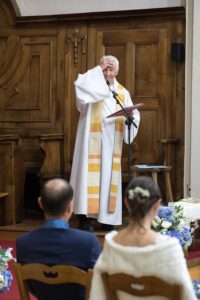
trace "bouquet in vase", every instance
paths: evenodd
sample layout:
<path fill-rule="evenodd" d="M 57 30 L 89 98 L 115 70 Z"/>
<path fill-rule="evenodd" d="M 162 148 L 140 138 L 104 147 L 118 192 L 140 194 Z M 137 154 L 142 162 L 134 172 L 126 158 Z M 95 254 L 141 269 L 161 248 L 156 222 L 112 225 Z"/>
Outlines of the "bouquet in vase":
<path fill-rule="evenodd" d="M 193 286 L 197 299 L 200 299 L 200 281 L 195 279 L 191 282 L 193 282 Z"/>
<path fill-rule="evenodd" d="M 158 211 L 157 215 L 153 221 L 152 224 L 152 228 L 156 231 L 161 233 L 162 234 L 177 238 L 182 247 L 184 251 L 185 252 L 192 243 L 192 230 L 195 230 L 190 227 L 190 222 L 192 221 L 185 217 L 183 211 L 183 206 L 174 205 L 172 206 L 162 206 Z"/>
<path fill-rule="evenodd" d="M 8 269 L 8 261 L 13 260 L 15 260 L 14 259 L 11 253 L 12 249 L 13 248 L 7 248 L 9 249 L 5 250 L 0 246 L 0 293 L 2 293 L 7 291 L 10 289 L 11 283 L 13 279 L 11 272 Z"/>

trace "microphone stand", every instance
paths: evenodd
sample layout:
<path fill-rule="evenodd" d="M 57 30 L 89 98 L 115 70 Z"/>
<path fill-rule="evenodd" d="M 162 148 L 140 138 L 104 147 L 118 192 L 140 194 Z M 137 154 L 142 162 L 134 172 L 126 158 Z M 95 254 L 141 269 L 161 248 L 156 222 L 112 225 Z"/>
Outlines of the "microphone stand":
<path fill-rule="evenodd" d="M 131 125 L 132 123 L 134 127 L 137 128 L 137 126 L 134 121 L 133 122 L 134 117 L 129 115 L 126 109 L 122 104 L 118 97 L 118 95 L 115 91 L 111 90 L 110 86 L 109 81 L 106 81 L 107 84 L 112 94 L 114 99 L 115 99 L 117 104 L 120 105 L 121 109 L 123 110 L 125 115 L 126 115 L 126 119 L 125 124 L 127 125 L 128 131 L 128 155 L 127 159 L 128 169 L 128 177 L 130 183 L 131 177 L 131 146 L 130 137 Z"/>

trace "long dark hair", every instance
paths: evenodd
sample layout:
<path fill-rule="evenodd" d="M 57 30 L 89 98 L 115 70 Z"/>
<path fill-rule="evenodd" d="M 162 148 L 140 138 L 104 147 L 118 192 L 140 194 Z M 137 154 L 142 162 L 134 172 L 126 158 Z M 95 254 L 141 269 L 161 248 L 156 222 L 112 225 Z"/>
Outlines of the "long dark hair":
<path fill-rule="evenodd" d="M 142 219 L 146 216 L 152 207 L 160 198 L 160 192 L 159 188 L 156 183 L 155 183 L 151 177 L 143 176 L 139 176 L 137 177 L 136 177 L 131 181 L 126 189 L 125 194 L 125 198 L 127 199 L 129 206 L 129 213 L 128 222 L 132 224 L 137 224 L 141 226 L 142 226 L 141 223 Z"/>

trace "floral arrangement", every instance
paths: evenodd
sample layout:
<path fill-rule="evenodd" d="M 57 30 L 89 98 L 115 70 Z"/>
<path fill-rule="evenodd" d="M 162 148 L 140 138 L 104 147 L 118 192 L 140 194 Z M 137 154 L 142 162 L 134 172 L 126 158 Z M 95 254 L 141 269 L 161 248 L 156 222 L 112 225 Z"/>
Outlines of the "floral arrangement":
<path fill-rule="evenodd" d="M 152 228 L 156 231 L 162 233 L 160 234 L 168 235 L 172 237 L 176 237 L 179 241 L 184 251 L 187 251 L 188 247 L 191 245 L 192 241 L 192 230 L 193 230 L 190 226 L 190 222 L 192 221 L 185 217 L 183 211 L 183 207 L 179 205 L 174 205 L 172 206 L 162 206 L 158 211 L 158 213 L 152 223 Z"/>
<path fill-rule="evenodd" d="M 15 260 L 14 259 L 11 253 L 12 249 L 13 248 L 7 248 L 9 249 L 5 250 L 0 246 L 0 293 L 2 293 L 7 291 L 10 289 L 11 283 L 13 278 L 11 273 L 8 269 L 8 261 L 13 260 Z"/>
<path fill-rule="evenodd" d="M 197 299 L 200 299 L 200 281 L 195 279 L 195 280 L 192 281 L 194 290 L 196 295 Z"/>

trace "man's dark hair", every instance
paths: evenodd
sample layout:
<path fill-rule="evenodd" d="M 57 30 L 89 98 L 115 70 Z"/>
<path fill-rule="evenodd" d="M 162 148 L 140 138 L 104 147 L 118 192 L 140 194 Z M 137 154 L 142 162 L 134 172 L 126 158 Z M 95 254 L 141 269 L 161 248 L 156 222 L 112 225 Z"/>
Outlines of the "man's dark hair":
<path fill-rule="evenodd" d="M 66 206 L 71 200 L 72 202 L 73 194 L 73 190 L 71 186 L 67 181 L 63 179 L 58 178 L 56 179 L 52 179 L 45 183 L 42 189 L 41 194 L 41 200 L 43 207 L 44 211 L 48 214 L 52 216 L 58 216 L 62 215 L 65 211 Z"/>

